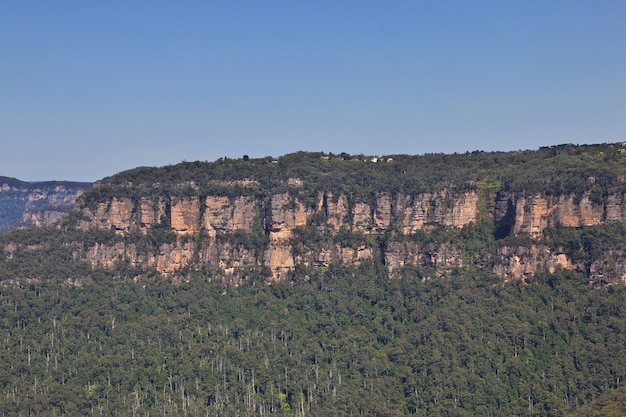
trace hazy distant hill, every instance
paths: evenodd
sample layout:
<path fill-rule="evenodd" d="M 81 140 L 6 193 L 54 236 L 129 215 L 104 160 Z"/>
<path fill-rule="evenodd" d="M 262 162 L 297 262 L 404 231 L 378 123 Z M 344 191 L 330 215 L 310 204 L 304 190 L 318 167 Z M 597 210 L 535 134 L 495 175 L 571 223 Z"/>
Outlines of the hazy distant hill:
<path fill-rule="evenodd" d="M 46 225 L 58 220 L 71 209 L 78 194 L 92 187 L 92 183 L 60 181 L 26 182 L 13 178 L 0 176 L 0 232 L 18 225 Z"/>

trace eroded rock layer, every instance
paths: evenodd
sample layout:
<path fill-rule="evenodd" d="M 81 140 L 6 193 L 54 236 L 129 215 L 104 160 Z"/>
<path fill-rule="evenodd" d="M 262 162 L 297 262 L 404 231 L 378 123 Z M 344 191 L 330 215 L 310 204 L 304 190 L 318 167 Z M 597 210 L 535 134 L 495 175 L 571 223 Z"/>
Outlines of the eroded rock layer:
<path fill-rule="evenodd" d="M 527 236 L 538 241 L 530 247 L 501 247 L 493 260 L 477 262 L 493 265 L 491 272 L 505 280 L 529 278 L 540 270 L 581 269 L 563 253 L 553 253 L 540 243 L 544 231 L 559 224 L 566 227 L 589 226 L 614 222 L 626 222 L 625 195 L 611 195 L 603 201 L 594 201 L 590 195 L 547 196 L 539 193 L 526 195 L 479 192 L 475 190 L 460 192 L 445 189 L 436 193 L 409 194 L 378 192 L 368 199 L 351 198 L 347 195 L 321 191 L 309 202 L 295 194 L 284 192 L 261 198 L 247 195 L 233 197 L 214 195 L 199 197 L 114 198 L 98 203 L 95 208 L 82 208 L 90 228 L 112 229 L 122 237 L 135 230 L 145 234 L 157 226 L 173 233 L 171 240 L 155 248 L 139 250 L 131 243 L 120 243 L 107 247 L 96 245 L 80 255 L 95 265 L 110 265 L 123 259 L 134 265 L 155 268 L 158 272 L 171 274 L 188 267 L 206 267 L 218 274 L 237 277 L 246 269 L 264 267 L 270 268 L 272 280 L 288 279 L 298 265 L 309 267 L 326 267 L 334 263 L 357 265 L 365 261 L 381 261 L 392 277 L 397 276 L 407 267 L 427 268 L 436 276 L 476 263 L 476 255 L 468 256 L 454 243 L 443 243 L 435 246 L 423 244 L 416 240 L 419 234 L 441 227 L 460 229 L 482 221 L 493 222 L 495 228 L 505 228 L 510 236 Z M 596 276 L 603 276 L 599 265 L 593 270 Z"/>

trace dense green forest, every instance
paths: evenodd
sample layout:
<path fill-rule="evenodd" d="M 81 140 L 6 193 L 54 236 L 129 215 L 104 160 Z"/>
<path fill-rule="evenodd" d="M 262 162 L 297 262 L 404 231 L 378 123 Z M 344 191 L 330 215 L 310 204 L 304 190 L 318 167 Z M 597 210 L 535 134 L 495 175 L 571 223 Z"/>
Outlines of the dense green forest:
<path fill-rule="evenodd" d="M 590 404 L 582 407 L 569 415 L 568 417 L 623 417 L 626 409 L 626 387 L 623 385 L 617 389 L 606 395 L 601 397 Z"/>
<path fill-rule="evenodd" d="M 88 286 L 76 287 L 43 283 L 3 287 L 0 298 L 2 315 L 0 375 L 2 415 L 300 415 L 323 416 L 376 415 L 467 416 L 562 415 L 619 386 L 626 372 L 624 289 L 590 290 L 575 273 L 541 277 L 529 285 L 486 282 L 478 277 L 454 277 L 430 282 L 408 279 L 393 281 L 379 278 L 371 264 L 356 270 L 333 269 L 302 282 L 267 285 L 253 282 L 226 290 L 200 277 L 177 287 L 161 281 L 135 283 L 113 280 L 101 273 Z"/>
<path fill-rule="evenodd" d="M 137 271 L 122 263 L 112 270 L 99 270 L 70 259 L 71 253 L 59 245 L 51 249 L 25 251 L 16 259 L 0 259 L 0 273 L 7 278 L 1 287 L 0 414 L 8 416 L 50 415 L 247 416 L 275 415 L 284 416 L 404 416 L 563 416 L 619 387 L 626 375 L 626 332 L 626 290 L 621 286 L 591 289 L 583 273 L 565 271 L 537 276 L 533 281 L 504 284 L 476 268 L 456 271 L 446 278 L 423 281 L 418 272 L 390 281 L 379 263 L 365 263 L 357 268 L 335 267 L 298 275 L 294 282 L 267 283 L 252 277 L 238 287 L 226 287 L 205 272 L 195 271 L 188 282 L 174 284 L 156 275 L 136 281 Z M 44 242 L 53 229 L 30 230 L 30 243 Z"/>

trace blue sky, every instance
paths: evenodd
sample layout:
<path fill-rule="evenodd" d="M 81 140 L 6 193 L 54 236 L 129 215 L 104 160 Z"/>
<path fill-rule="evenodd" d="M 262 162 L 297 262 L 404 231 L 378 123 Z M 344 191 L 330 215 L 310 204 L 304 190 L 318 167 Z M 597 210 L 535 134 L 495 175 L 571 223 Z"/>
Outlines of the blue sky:
<path fill-rule="evenodd" d="M 374 155 L 530 149 L 564 143 L 596 143 L 626 141 L 626 0 L 576 1 L 404 1 L 400 0 L 270 1 L 138 1 L 0 1 L 0 174 L 27 180 L 62 180 L 93 181 L 136 166 L 161 166 L 180 162 L 244 156 L 277 156 L 300 150 Z"/>

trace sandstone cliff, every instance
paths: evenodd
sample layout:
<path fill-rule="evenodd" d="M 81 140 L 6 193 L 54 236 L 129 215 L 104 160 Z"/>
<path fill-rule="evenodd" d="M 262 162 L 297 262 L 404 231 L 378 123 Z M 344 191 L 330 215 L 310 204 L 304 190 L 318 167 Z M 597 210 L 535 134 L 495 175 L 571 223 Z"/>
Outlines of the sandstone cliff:
<path fill-rule="evenodd" d="M 582 196 L 573 195 L 549 196 L 538 194 L 516 196 L 518 195 L 505 194 L 498 196 L 496 203 L 496 211 L 495 220 L 501 224 L 508 224 L 516 235 L 527 234 L 538 238 L 545 229 L 560 224 L 566 227 L 592 226 L 608 222 L 626 222 L 624 194 L 617 194 L 609 195 L 606 203 L 602 201 L 592 201 L 588 192 Z"/>
<path fill-rule="evenodd" d="M 377 242 L 364 237 L 368 235 L 380 235 L 392 229 L 403 235 L 410 235 L 420 230 L 441 226 L 460 228 L 479 219 L 478 194 L 474 191 L 456 195 L 449 192 L 411 196 L 399 194 L 378 193 L 371 202 L 351 201 L 343 194 L 336 196 L 331 192 L 320 192 L 314 205 L 308 206 L 287 192 L 270 196 L 267 201 L 244 197 L 207 196 L 201 200 L 196 197 L 172 197 L 168 202 L 160 198 L 153 200 L 143 197 L 137 201 L 126 198 L 116 198 L 98 203 L 94 209 L 83 207 L 82 212 L 89 220 L 89 227 L 114 230 L 122 236 L 133 231 L 146 232 L 163 218 L 170 219 L 167 227 L 179 237 L 175 242 L 161 246 L 145 258 L 141 258 L 132 244 L 119 244 L 106 250 L 97 246 L 88 251 L 86 259 L 95 264 L 109 265 L 117 259 L 127 259 L 134 264 L 145 263 L 163 273 L 171 273 L 194 262 L 205 262 L 224 273 L 234 273 L 241 267 L 265 265 L 270 268 L 274 279 L 287 278 L 298 262 L 306 266 L 326 265 L 337 262 L 353 265 L 365 260 L 384 259 Z M 261 232 L 268 242 L 262 253 L 237 250 L 236 260 L 227 255 L 233 252 L 232 243 L 225 248 L 226 238 L 236 232 L 252 233 L 255 222 L 263 227 Z M 310 242 L 294 242 L 294 232 L 307 227 L 314 227 L 321 237 L 334 237 L 343 230 L 355 237 L 362 236 L 361 243 L 348 245 L 326 239 L 326 244 L 320 246 Z M 440 252 L 429 254 L 425 264 L 462 266 L 459 254 L 452 263 L 445 257 L 439 261 Z M 183 236 L 197 236 L 201 233 L 207 235 L 198 249 L 200 257 L 194 261 L 193 251 Z M 386 262 L 390 271 L 397 269 L 395 254 L 390 253 Z M 401 264 L 423 264 L 418 258 L 410 257 Z M 297 256 L 293 255 L 295 244 L 305 248 Z M 309 224 L 315 219 L 324 219 L 315 226 Z"/>
<path fill-rule="evenodd" d="M 274 280 L 289 278 L 298 264 L 307 267 L 326 267 L 334 263 L 357 266 L 364 261 L 383 262 L 391 277 L 401 275 L 401 271 L 408 267 L 426 268 L 433 277 L 448 273 L 455 269 L 470 265 L 474 262 L 455 243 L 423 244 L 416 240 L 416 235 L 437 228 L 446 227 L 459 230 L 482 220 L 493 222 L 495 226 L 509 226 L 512 236 L 529 236 L 537 242 L 528 247 L 501 247 L 493 258 L 491 272 L 505 280 L 529 278 L 541 270 L 554 271 L 559 268 L 580 269 L 563 253 L 552 253 L 541 241 L 543 231 L 558 224 L 567 227 L 589 226 L 613 222 L 626 222 L 623 195 L 610 195 L 605 202 L 593 202 L 587 194 L 579 198 L 573 195 L 556 197 L 538 194 L 526 195 L 480 193 L 476 190 L 459 192 L 444 189 L 440 192 L 412 195 L 381 192 L 366 201 L 350 198 L 346 195 L 320 191 L 312 202 L 307 203 L 296 195 L 285 192 L 259 199 L 252 196 L 225 197 L 221 196 L 153 198 L 143 197 L 139 199 L 117 198 L 101 202 L 93 209 L 82 207 L 90 227 L 115 230 L 122 237 L 136 230 L 144 234 L 154 227 L 163 226 L 175 234 L 174 240 L 149 249 L 142 254 L 132 243 L 121 242 L 111 247 L 93 246 L 82 256 L 95 265 L 110 265 L 124 258 L 134 265 L 145 265 L 167 275 L 187 268 L 209 267 L 217 275 L 241 279 L 241 272 L 252 268 L 268 267 Z M 265 243 L 260 247 L 251 247 L 238 242 L 245 234 Z M 201 236 L 200 244 L 191 244 L 188 238 Z M 593 271 L 594 276 L 602 276 L 599 265 Z"/>
<path fill-rule="evenodd" d="M 543 271 L 576 270 L 587 274 L 591 282 L 622 282 L 626 276 L 626 263 L 621 260 L 626 248 L 581 259 L 575 250 L 554 245 L 550 236 L 554 228 L 584 228 L 626 223 L 626 160 L 610 146 L 582 150 L 569 146 L 528 153 L 418 157 L 370 158 L 299 153 L 278 159 L 240 160 L 221 159 L 213 163 L 189 163 L 158 169 L 141 169 L 102 181 L 77 202 L 73 226 L 87 233 L 92 229 L 109 232 L 114 238 L 75 247 L 73 256 L 97 266 L 112 267 L 121 262 L 171 276 L 183 276 L 195 270 L 207 271 L 211 276 L 236 283 L 249 274 L 265 274 L 269 280 L 284 280 L 313 268 L 326 268 L 336 263 L 351 266 L 373 263 L 383 267 L 392 278 L 415 272 L 425 279 L 454 274 L 455 270 L 473 268 L 505 280 L 528 279 Z M 49 209 L 35 216 L 25 215 L 31 223 L 44 225 L 64 215 Z M 571 172 L 565 176 L 557 172 L 561 164 Z M 612 168 L 603 168 L 606 161 L 612 162 Z M 71 204 L 75 195 L 63 201 Z"/>

